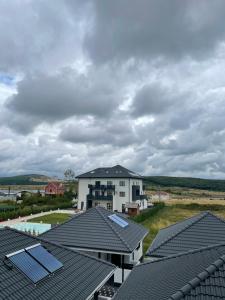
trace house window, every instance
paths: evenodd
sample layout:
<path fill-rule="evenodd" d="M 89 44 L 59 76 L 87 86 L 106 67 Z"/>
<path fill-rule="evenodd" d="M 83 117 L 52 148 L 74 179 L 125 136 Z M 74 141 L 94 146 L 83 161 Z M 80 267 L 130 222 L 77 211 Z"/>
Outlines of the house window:
<path fill-rule="evenodd" d="M 107 185 L 109 186 L 114 184 L 113 183 L 112 181 L 107 181 Z"/>
<path fill-rule="evenodd" d="M 119 181 L 119 185 L 121 186 L 125 186 L 125 181 Z"/>
<path fill-rule="evenodd" d="M 125 192 L 120 191 L 119 194 L 120 197 L 125 197 Z"/>
<path fill-rule="evenodd" d="M 98 186 L 100 186 L 100 181 L 95 181 L 95 185 Z"/>
<path fill-rule="evenodd" d="M 107 203 L 107 210 L 112 210 L 112 203 Z"/>
<path fill-rule="evenodd" d="M 110 190 L 108 191 L 107 192 L 107 196 L 108 196 L 112 195 L 112 191 Z"/>

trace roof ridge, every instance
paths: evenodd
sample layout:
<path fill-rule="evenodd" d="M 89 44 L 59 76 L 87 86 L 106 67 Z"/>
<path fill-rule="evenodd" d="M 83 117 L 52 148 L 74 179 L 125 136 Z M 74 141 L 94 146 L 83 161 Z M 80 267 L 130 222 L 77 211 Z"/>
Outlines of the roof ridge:
<path fill-rule="evenodd" d="M 207 212 L 202 212 L 204 213 L 200 213 L 198 218 L 191 223 L 185 226 L 181 229 L 176 232 L 177 233 L 172 234 L 166 239 L 160 243 L 161 244 L 155 247 L 149 251 L 147 253 L 148 256 L 157 249 L 158 249 L 163 245 L 181 233 L 188 228 L 189 228 L 202 219 L 209 213 Z M 186 219 L 182 221 L 174 224 L 174 225 L 185 221 L 188 219 Z M 193 215 L 192 219 L 194 217 Z"/>
<path fill-rule="evenodd" d="M 225 241 L 224 243 L 216 244 L 205 247 L 203 247 L 195 249 L 189 250 L 190 251 L 180 252 L 180 253 L 167 256 L 155 259 L 156 260 L 149 261 L 136 265 L 135 268 L 140 267 L 144 265 L 150 264 L 153 263 L 157 263 L 157 262 L 166 260 L 173 259 L 178 257 L 192 254 L 205 251 L 208 250 L 222 246 L 225 246 Z"/>
<path fill-rule="evenodd" d="M 26 232 L 18 230 L 14 228 L 8 227 L 8 226 L 4 228 L 3 227 L 3 231 L 5 229 L 19 233 L 39 241 L 42 241 L 46 243 L 51 244 L 56 246 L 67 250 L 81 255 L 84 256 L 91 258 L 95 260 L 100 261 L 106 264 L 112 266 L 116 266 L 111 263 L 102 259 L 100 259 L 96 257 L 90 255 L 82 252 L 82 254 L 80 251 L 72 249 L 71 248 L 57 243 L 43 238 L 39 238 L 38 236 L 33 236 L 29 234 Z"/>
<path fill-rule="evenodd" d="M 197 275 L 184 286 L 175 293 L 168 298 L 168 300 L 179 300 L 183 298 L 186 295 L 193 289 L 197 287 L 201 282 L 205 280 L 223 265 L 225 264 L 225 255 L 222 255 L 221 257 L 212 263 L 210 265 Z"/>
<path fill-rule="evenodd" d="M 217 215 L 212 213 L 211 211 L 207 211 L 207 213 L 214 217 L 223 223 L 225 223 L 225 220 L 221 217 L 217 216 Z"/>
<path fill-rule="evenodd" d="M 129 245 L 123 238 L 119 233 L 112 225 L 109 221 L 101 211 L 101 210 L 98 209 L 98 207 L 96 207 L 97 212 L 100 214 L 110 227 L 112 230 L 119 238 L 129 251 L 133 251 L 132 250 Z"/>

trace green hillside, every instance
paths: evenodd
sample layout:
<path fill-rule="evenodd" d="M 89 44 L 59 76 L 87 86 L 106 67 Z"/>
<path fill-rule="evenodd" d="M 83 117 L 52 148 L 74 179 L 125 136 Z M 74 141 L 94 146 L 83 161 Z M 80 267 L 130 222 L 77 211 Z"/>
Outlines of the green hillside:
<path fill-rule="evenodd" d="M 179 177 L 159 176 L 146 176 L 145 179 L 145 184 L 147 188 L 151 187 L 151 186 L 172 187 L 178 187 L 185 188 L 200 189 L 205 190 L 218 191 L 225 192 L 225 180 L 219 180 L 203 179 L 197 178 Z"/>
<path fill-rule="evenodd" d="M 49 180 L 51 180 L 51 178 L 47 176 L 35 174 L 31 174 L 27 175 L 21 175 L 9 177 L 0 177 L 0 185 L 42 185 L 48 183 Z"/>

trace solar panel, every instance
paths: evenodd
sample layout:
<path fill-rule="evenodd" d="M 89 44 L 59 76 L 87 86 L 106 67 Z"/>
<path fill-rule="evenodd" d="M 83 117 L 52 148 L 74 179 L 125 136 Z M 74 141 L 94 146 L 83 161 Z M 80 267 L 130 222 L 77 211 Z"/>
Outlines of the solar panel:
<path fill-rule="evenodd" d="M 59 261 L 50 253 L 44 248 L 40 245 L 42 244 L 36 244 L 36 245 L 26 248 L 25 250 L 45 268 L 51 273 L 52 273 L 61 268 L 62 266 L 63 268 L 63 264 Z"/>
<path fill-rule="evenodd" d="M 27 253 L 23 250 L 14 253 L 6 256 L 17 268 L 21 271 L 34 283 L 36 283 L 42 279 L 49 275 L 48 271 L 46 270 L 36 261 Z"/>
<path fill-rule="evenodd" d="M 127 226 L 128 226 L 128 222 L 127 222 L 115 214 L 107 216 L 114 222 L 123 228 Z"/>

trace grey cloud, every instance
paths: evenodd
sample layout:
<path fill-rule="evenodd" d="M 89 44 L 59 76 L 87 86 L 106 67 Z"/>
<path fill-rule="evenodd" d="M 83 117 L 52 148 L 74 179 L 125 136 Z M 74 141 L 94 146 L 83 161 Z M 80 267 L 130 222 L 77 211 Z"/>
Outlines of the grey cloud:
<path fill-rule="evenodd" d="M 117 108 L 119 99 L 118 94 L 120 89 L 118 85 L 116 90 L 113 83 L 105 78 L 101 78 L 101 73 L 95 78 L 96 72 L 87 75 L 80 75 L 73 71 L 69 70 L 65 70 L 56 75 L 41 75 L 34 77 L 27 77 L 18 84 L 18 93 L 14 95 L 6 102 L 5 106 L 8 110 L 8 114 L 12 116 L 9 119 L 9 124 L 14 128 L 18 128 L 19 132 L 31 131 L 37 125 L 43 122 L 56 122 L 73 116 L 90 115 L 100 117 L 107 117 Z M 30 127 L 26 125 L 30 121 Z"/>
<path fill-rule="evenodd" d="M 86 48 L 93 60 L 100 63 L 118 59 L 123 61 L 130 58 L 145 59 L 153 58 L 162 56 L 169 57 L 173 59 L 179 59 L 185 56 L 203 57 L 206 54 L 214 49 L 225 37 L 225 29 L 224 25 L 225 13 L 225 3 L 221 0 L 212 1 L 208 0 L 204 1 L 196 1 L 192 0 L 183 2 L 178 0 L 167 1 L 161 0 L 137 0 L 105 1 L 93 0 L 94 16 L 95 16 L 91 31 L 86 37 L 85 43 Z"/>
<path fill-rule="evenodd" d="M 181 103 L 185 100 L 184 95 L 178 95 L 178 91 L 172 91 L 157 84 L 149 84 L 151 85 L 146 85 L 137 91 L 131 105 L 131 109 L 134 116 L 154 115 L 161 114 L 166 111 L 170 109 L 171 106 L 176 106 L 180 100 Z"/>
<path fill-rule="evenodd" d="M 130 120 L 127 119 L 122 121 L 118 120 L 115 124 L 112 118 L 111 120 L 107 120 L 107 122 L 103 121 L 95 121 L 88 124 L 67 124 L 62 130 L 60 134 L 60 138 L 65 141 L 70 142 L 75 144 L 84 143 L 92 145 L 111 145 L 114 147 L 125 147 L 136 144 L 140 141 L 140 137 L 137 136 L 134 129 L 132 129 Z"/>
<path fill-rule="evenodd" d="M 14 0 L 13 2 L 9 1 L 0 1 L 0 8 L 1 13 L 0 24 L 0 45 L 1 49 L 0 54 L 0 69 L 9 72 L 33 72 L 39 70 L 44 70 L 49 73 L 49 69 L 57 69 L 57 67 L 64 66 L 75 61 L 77 56 L 81 53 L 82 28 L 81 23 L 85 23 L 85 17 L 88 11 L 84 1 L 77 0 L 69 1 L 62 1 L 60 0 L 50 1 L 39 0 L 35 1 L 28 1 Z"/>

